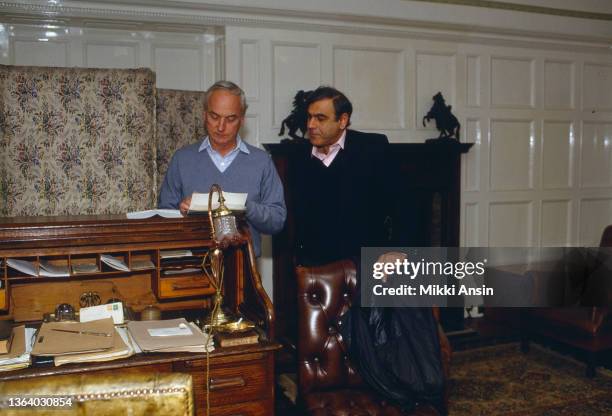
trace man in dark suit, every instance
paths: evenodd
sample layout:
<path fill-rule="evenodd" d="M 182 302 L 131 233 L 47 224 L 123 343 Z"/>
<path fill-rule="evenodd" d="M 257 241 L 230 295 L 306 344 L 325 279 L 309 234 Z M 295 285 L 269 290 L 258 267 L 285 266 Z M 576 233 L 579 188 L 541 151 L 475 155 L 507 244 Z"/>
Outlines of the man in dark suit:
<path fill-rule="evenodd" d="M 352 105 L 345 95 L 332 87 L 320 87 L 308 95 L 306 102 L 307 108 L 307 127 L 309 143 L 297 152 L 294 180 L 296 197 L 295 204 L 296 222 L 297 260 L 299 264 L 308 265 L 327 263 L 338 259 L 359 257 L 361 246 L 389 245 L 389 236 L 386 230 L 390 217 L 390 184 L 395 175 L 391 172 L 388 154 L 389 145 L 386 135 L 349 130 Z"/>
<path fill-rule="evenodd" d="M 307 96 L 307 128 L 309 143 L 296 152 L 294 180 L 296 198 L 294 204 L 298 263 L 304 265 L 322 264 L 345 258 L 353 258 L 359 271 L 361 247 L 393 245 L 385 227 L 393 213 L 393 181 L 395 176 L 387 136 L 348 130 L 353 107 L 345 95 L 332 87 L 320 87 Z M 437 326 L 430 308 L 362 308 L 358 294 L 349 311 L 342 316 L 340 330 L 351 359 L 359 365 L 359 373 L 375 390 L 407 411 L 412 411 L 417 403 L 428 402 L 439 408 L 442 414 L 443 377 Z M 386 253 L 387 261 L 405 256 L 401 253 Z"/>

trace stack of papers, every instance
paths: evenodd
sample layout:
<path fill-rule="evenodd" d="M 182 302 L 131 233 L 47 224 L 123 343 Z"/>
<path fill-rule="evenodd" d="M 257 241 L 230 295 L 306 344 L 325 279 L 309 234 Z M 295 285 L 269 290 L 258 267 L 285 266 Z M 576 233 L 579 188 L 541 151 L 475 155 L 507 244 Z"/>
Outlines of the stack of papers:
<path fill-rule="evenodd" d="M 5 371 L 14 370 L 27 367 L 30 363 L 30 355 L 32 348 L 32 340 L 36 331 L 36 328 L 27 328 L 24 326 L 14 327 L 9 340 L 8 344 L 10 344 L 8 353 L 4 354 L 0 354 L 0 371 Z"/>
<path fill-rule="evenodd" d="M 209 352 L 214 350 L 212 339 L 208 334 L 204 334 L 195 324 L 189 323 L 183 318 L 168 320 L 134 321 L 128 322 L 128 330 L 139 348 L 144 352 Z"/>
<path fill-rule="evenodd" d="M 79 264 L 72 264 L 72 272 L 75 274 L 82 274 L 95 273 L 99 272 L 99 269 L 96 263 L 81 263 Z"/>
<path fill-rule="evenodd" d="M 155 266 L 153 263 L 150 259 L 146 260 L 133 260 L 132 258 L 131 263 L 131 271 L 155 269 Z"/>
<path fill-rule="evenodd" d="M 113 268 L 117 270 L 124 271 L 130 271 L 130 270 L 125 262 L 119 258 L 109 255 L 105 254 L 101 254 L 100 256 L 100 260 L 104 263 Z"/>
<path fill-rule="evenodd" d="M 110 349 L 99 352 L 88 352 L 76 354 L 55 356 L 54 358 L 54 362 L 56 366 L 70 363 L 101 362 L 131 357 L 136 351 L 133 345 L 133 342 L 126 328 L 115 328 L 115 335 L 113 338 L 113 344 Z"/>
<path fill-rule="evenodd" d="M 53 356 L 56 367 L 57 366 L 69 363 L 96 362 L 107 361 L 128 357 L 136 353 L 131 340 L 125 329 L 115 328 L 112 317 L 83 323 L 73 322 L 48 322 L 42 324 L 31 352 L 32 355 L 41 356 Z"/>

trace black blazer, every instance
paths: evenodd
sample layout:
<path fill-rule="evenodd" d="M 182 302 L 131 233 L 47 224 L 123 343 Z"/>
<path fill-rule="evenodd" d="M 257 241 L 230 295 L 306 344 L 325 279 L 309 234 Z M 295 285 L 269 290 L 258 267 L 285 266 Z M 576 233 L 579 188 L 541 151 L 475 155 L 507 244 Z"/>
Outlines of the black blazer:
<path fill-rule="evenodd" d="M 340 206 L 329 208 L 342 212 L 338 229 L 347 230 L 342 233 L 329 233 L 327 240 L 332 240 L 339 249 L 334 253 L 317 253 L 316 243 L 305 238 L 308 234 L 311 220 L 305 209 L 308 204 L 305 199 L 313 195 L 305 195 L 302 191 L 313 187 L 309 180 L 313 180 L 303 173 L 308 171 L 307 164 L 311 162 L 311 144 L 305 144 L 294 155 L 295 159 L 292 165 L 296 167 L 291 177 L 294 210 L 296 227 L 296 250 L 298 263 L 320 263 L 342 258 L 359 256 L 361 246 L 390 245 L 390 238 L 387 225 L 393 217 L 392 201 L 393 181 L 397 176 L 389 154 L 390 147 L 386 135 L 347 130 L 343 155 L 344 159 L 339 192 Z M 320 261 L 305 261 L 299 253 L 307 253 L 305 257 L 320 256 Z"/>

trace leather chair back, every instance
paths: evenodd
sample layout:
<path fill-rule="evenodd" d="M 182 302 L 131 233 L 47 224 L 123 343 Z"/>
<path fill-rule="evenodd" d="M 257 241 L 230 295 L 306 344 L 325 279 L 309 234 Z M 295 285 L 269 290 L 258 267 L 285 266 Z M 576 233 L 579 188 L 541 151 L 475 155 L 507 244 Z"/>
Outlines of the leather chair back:
<path fill-rule="evenodd" d="M 297 267 L 298 315 L 298 374 L 300 394 L 329 389 L 353 387 L 360 385 L 362 381 L 348 359 L 348 353 L 337 326 L 337 319 L 347 311 L 356 292 L 356 269 L 353 263 L 347 259 L 326 265 L 314 267 Z"/>

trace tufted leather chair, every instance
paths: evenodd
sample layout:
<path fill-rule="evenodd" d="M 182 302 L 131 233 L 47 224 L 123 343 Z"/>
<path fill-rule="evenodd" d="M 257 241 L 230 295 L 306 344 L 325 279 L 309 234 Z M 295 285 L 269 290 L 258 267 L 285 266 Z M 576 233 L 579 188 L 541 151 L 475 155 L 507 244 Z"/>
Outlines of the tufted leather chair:
<path fill-rule="evenodd" d="M 347 311 L 356 292 L 356 268 L 350 260 L 342 260 L 320 267 L 297 267 L 298 305 L 298 375 L 300 399 L 308 413 L 312 415 L 357 416 L 385 416 L 402 415 L 401 410 L 379 396 L 365 384 L 348 359 L 345 345 L 336 326 L 337 318 Z M 443 365 L 446 379 L 449 373 L 451 350 L 448 340 L 439 326 Z M 415 410 L 414 415 L 438 415 L 437 411 L 429 406 L 422 406 Z"/>
<path fill-rule="evenodd" d="M 106 416 L 124 415 L 137 416 L 159 415 L 172 416 L 193 416 L 194 412 L 192 381 L 191 375 L 180 373 L 120 373 L 118 375 L 72 374 L 22 379 L 0 383 L 0 416 L 13 416 L 34 415 L 43 416 L 68 415 L 81 416 L 85 415 Z M 49 397 L 54 396 L 71 399 L 71 405 L 63 407 L 31 407 L 26 410 L 22 408 L 8 406 L 8 397 L 23 397 L 33 395 L 40 397 Z"/>

